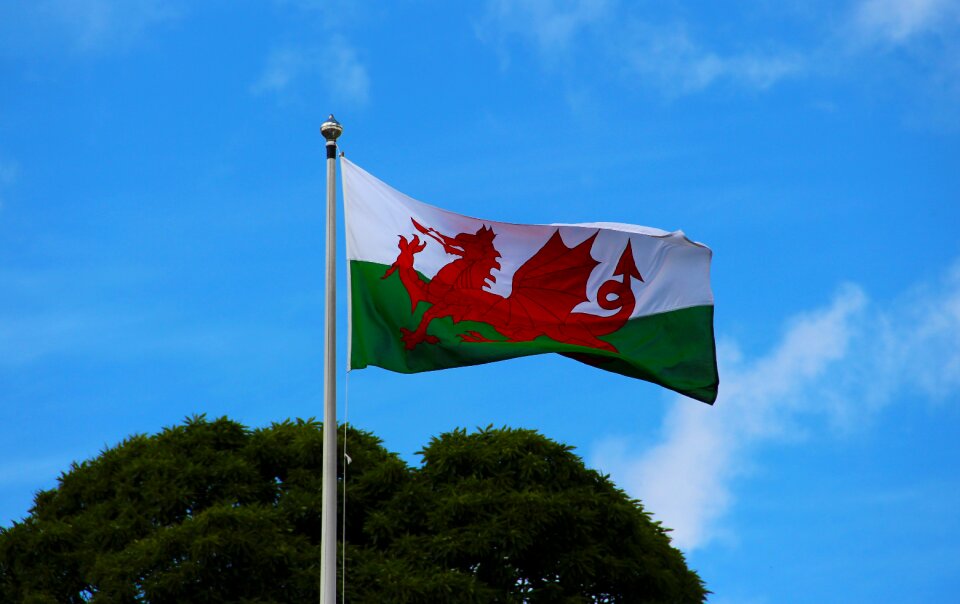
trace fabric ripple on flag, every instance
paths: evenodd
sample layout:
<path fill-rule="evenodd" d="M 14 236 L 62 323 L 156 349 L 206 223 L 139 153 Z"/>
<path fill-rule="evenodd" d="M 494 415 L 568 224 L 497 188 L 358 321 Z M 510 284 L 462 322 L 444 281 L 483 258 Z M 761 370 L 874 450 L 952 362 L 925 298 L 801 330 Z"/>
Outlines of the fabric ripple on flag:
<path fill-rule="evenodd" d="M 679 232 L 615 223 L 520 225 L 466 217 L 419 202 L 391 188 L 346 159 L 341 157 L 350 288 L 350 368 L 373 366 L 409 373 L 466 366 L 543 353 L 557 353 L 601 369 L 652 382 L 703 402 L 713 403 L 717 397 L 718 379 L 713 327 L 713 297 L 710 286 L 710 249 Z"/>

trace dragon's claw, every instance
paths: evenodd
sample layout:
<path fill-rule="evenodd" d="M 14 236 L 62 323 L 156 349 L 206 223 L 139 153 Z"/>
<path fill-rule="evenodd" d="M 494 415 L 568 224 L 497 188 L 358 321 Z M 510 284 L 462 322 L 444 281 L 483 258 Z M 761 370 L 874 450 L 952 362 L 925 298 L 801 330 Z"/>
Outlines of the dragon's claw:
<path fill-rule="evenodd" d="M 490 342 L 494 341 L 486 337 L 482 334 L 474 330 L 472 330 L 465 333 L 458 334 L 458 338 L 459 338 L 461 342 L 477 343 L 486 342 Z"/>

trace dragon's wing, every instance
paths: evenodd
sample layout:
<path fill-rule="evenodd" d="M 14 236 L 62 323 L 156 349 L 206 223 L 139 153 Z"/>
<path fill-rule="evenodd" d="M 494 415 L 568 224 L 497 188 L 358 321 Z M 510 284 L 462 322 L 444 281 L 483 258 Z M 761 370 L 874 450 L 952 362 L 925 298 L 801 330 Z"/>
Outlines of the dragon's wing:
<path fill-rule="evenodd" d="M 596 237 L 596 233 L 575 247 L 569 247 L 563 242 L 558 229 L 543 247 L 514 272 L 510 301 L 521 305 L 533 321 L 563 321 L 577 305 L 587 300 L 587 282 L 592 271 L 600 263 L 589 253 Z"/>

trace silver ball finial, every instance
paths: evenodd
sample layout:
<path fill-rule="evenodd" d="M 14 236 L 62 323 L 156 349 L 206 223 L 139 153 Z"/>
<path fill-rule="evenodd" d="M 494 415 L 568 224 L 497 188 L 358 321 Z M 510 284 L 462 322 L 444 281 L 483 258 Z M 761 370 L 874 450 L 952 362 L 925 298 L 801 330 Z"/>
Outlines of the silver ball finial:
<path fill-rule="evenodd" d="M 335 142 L 337 138 L 341 135 L 343 129 L 340 123 L 334 118 L 333 114 L 330 114 L 327 120 L 321 125 L 320 129 L 321 133 L 328 142 Z"/>

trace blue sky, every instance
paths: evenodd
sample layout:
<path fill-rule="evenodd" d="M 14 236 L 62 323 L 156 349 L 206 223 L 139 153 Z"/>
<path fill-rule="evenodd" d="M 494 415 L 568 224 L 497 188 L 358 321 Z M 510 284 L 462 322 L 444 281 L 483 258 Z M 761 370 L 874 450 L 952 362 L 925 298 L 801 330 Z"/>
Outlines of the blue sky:
<path fill-rule="evenodd" d="M 683 231 L 712 249 L 722 393 L 714 408 L 558 357 L 541 357 L 411 377 L 368 368 L 340 378 L 341 411 L 409 460 L 431 436 L 458 426 L 523 425 L 570 444 L 662 519 L 712 591 L 712 603 L 949 601 L 960 585 L 960 250 L 960 5 L 949 0 L 742 1 L 737 3 L 498 0 L 477 3 L 301 1 L 192 3 L 174 0 L 41 0 L 0 6 L 0 523 L 24 517 L 36 489 L 52 487 L 59 472 L 136 432 L 153 433 L 194 413 L 229 416 L 252 426 L 322 414 L 323 142 L 317 128 L 330 111 L 345 125 L 341 147 L 356 164 L 417 199 L 469 215 L 510 222 L 627 222 Z M 340 367 L 344 368 L 345 296 L 340 292 Z"/>

